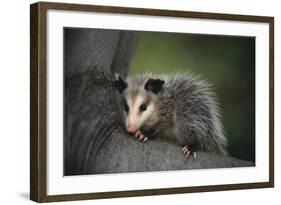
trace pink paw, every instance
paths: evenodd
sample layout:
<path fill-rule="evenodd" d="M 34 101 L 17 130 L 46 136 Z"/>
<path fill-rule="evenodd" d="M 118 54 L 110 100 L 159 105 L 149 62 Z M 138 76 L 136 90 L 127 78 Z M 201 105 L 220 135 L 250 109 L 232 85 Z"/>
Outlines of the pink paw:
<path fill-rule="evenodd" d="M 140 141 L 144 143 L 147 141 L 148 141 L 148 137 L 144 136 L 141 132 L 141 131 L 138 130 L 135 134 L 134 134 L 136 138 Z"/>

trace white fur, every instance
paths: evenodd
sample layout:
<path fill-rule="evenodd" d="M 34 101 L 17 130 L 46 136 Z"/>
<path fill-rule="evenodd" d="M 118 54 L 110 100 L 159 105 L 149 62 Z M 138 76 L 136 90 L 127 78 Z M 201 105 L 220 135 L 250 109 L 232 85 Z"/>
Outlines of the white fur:
<path fill-rule="evenodd" d="M 127 113 L 126 120 L 126 127 L 131 126 L 139 130 L 146 122 L 151 121 L 154 116 L 155 109 L 155 105 L 152 103 L 146 104 L 147 108 L 145 111 L 141 112 L 140 110 L 140 106 L 145 103 L 144 100 L 143 96 L 139 95 L 138 95 L 134 98 L 136 99 L 128 98 L 127 101 L 129 108 L 129 112 Z"/>

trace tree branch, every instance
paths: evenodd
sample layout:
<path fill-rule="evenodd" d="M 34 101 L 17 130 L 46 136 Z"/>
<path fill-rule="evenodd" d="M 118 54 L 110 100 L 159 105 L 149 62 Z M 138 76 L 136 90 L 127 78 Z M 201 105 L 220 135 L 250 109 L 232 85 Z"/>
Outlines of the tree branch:
<path fill-rule="evenodd" d="M 198 152 L 198 159 L 194 160 L 191 158 L 185 159 L 181 153 L 181 149 L 178 145 L 171 144 L 160 139 L 151 140 L 144 144 L 127 135 L 120 124 L 121 120 L 120 107 L 121 103 L 120 95 L 111 84 L 113 80 L 111 75 L 105 74 L 102 68 L 96 66 L 88 68 L 89 71 L 74 77 L 66 81 L 65 116 L 65 141 L 66 147 L 65 164 L 65 175 L 86 174 L 151 171 L 178 170 L 189 169 L 218 168 L 253 166 L 253 163 L 211 153 Z"/>

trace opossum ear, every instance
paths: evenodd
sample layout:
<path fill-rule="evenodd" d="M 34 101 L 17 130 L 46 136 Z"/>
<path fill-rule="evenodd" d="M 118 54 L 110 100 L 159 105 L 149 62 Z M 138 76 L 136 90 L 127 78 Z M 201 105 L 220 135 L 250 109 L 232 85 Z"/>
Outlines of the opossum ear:
<path fill-rule="evenodd" d="M 145 89 L 149 91 L 151 91 L 156 94 L 161 90 L 165 81 L 158 79 L 150 79 L 146 82 L 145 87 Z"/>
<path fill-rule="evenodd" d="M 122 93 L 127 87 L 127 83 L 123 80 L 119 74 L 115 74 L 116 81 L 115 79 L 114 83 L 114 87 L 117 88 L 117 89 L 120 93 L 121 95 Z"/>

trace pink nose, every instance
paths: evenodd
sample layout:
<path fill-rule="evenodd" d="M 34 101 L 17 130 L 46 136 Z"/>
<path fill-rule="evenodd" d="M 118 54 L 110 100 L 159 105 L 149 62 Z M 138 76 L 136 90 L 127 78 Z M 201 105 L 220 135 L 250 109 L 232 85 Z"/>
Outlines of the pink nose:
<path fill-rule="evenodd" d="M 137 131 L 136 127 L 130 125 L 127 127 L 127 131 L 129 134 L 133 134 Z"/>

